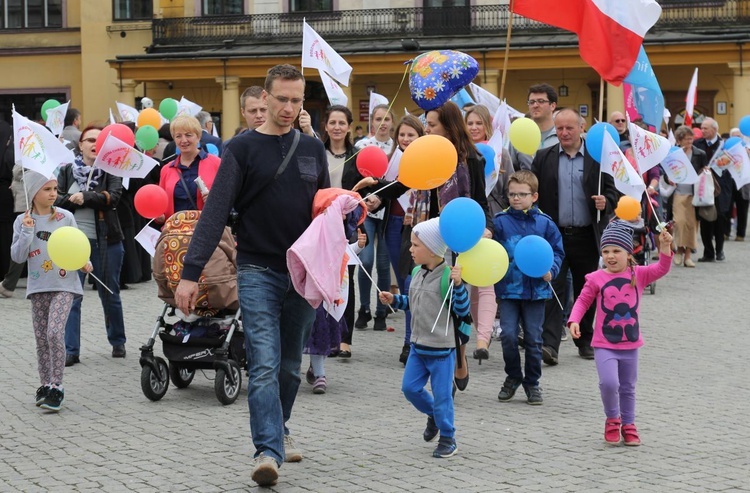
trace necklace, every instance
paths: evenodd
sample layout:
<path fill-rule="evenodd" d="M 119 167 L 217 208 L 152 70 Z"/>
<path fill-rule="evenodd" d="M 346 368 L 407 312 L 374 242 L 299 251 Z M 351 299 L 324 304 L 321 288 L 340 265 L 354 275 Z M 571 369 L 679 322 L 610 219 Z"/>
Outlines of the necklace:
<path fill-rule="evenodd" d="M 337 154 L 333 152 L 333 151 L 329 149 L 329 151 L 334 158 L 340 159 L 346 157 L 346 149 L 343 153 Z"/>

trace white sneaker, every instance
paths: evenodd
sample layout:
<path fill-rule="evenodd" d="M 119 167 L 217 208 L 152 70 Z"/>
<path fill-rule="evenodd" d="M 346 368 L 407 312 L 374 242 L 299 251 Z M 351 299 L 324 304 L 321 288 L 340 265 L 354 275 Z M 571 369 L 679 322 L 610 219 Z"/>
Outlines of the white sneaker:
<path fill-rule="evenodd" d="M 495 319 L 493 323 L 493 331 L 492 335 L 496 340 L 500 340 L 501 338 L 502 328 L 501 328 L 499 319 Z"/>
<path fill-rule="evenodd" d="M 7 289 L 0 283 L 0 295 L 2 295 L 2 297 L 8 298 L 12 298 L 15 291 L 11 291 Z"/>
<path fill-rule="evenodd" d="M 253 470 L 251 478 L 260 486 L 272 486 L 276 484 L 278 477 L 278 465 L 275 459 L 261 452 L 254 460 Z"/>
<path fill-rule="evenodd" d="M 296 448 L 293 440 L 290 435 L 285 435 L 284 440 L 285 462 L 300 462 L 303 458 L 303 457 L 299 449 Z"/>
<path fill-rule="evenodd" d="M 569 336 L 565 326 L 563 326 L 562 330 L 561 341 L 567 341 L 569 338 Z"/>

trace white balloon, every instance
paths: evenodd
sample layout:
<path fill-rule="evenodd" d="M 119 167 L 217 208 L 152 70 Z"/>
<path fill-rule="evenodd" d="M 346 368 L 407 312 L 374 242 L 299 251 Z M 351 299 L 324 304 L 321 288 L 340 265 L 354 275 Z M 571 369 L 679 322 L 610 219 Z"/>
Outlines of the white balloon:
<path fill-rule="evenodd" d="M 141 105 L 142 109 L 151 108 L 153 108 L 154 105 L 153 100 L 147 97 L 143 97 L 141 100 Z"/>

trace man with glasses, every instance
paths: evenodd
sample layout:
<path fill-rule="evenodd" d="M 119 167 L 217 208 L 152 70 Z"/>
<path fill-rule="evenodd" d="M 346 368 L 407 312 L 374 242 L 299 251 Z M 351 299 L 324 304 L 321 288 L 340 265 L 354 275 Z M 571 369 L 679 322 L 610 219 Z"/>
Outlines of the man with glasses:
<path fill-rule="evenodd" d="M 572 275 L 574 296 L 578 297 L 585 283 L 585 276 L 597 269 L 600 256 L 598 243 L 600 235 L 616 205 L 619 195 L 609 174 L 600 173 L 600 167 L 587 152 L 581 135 L 582 129 L 580 114 L 572 109 L 563 109 L 555 117 L 554 121 L 559 144 L 536 153 L 531 167 L 539 182 L 538 208 L 551 217 L 561 232 L 565 254 L 559 273 L 553 282 L 553 288 L 560 298 L 564 291 L 568 270 Z M 542 355 L 543 361 L 549 365 L 557 365 L 563 328 L 562 311 L 556 300 L 552 299 L 546 303 L 542 338 L 543 342 Z M 581 322 L 581 337 L 575 340 L 580 358 L 593 359 L 591 344 L 595 307 L 591 307 Z"/>
<path fill-rule="evenodd" d="M 558 143 L 558 139 L 555 131 L 555 126 L 553 120 L 553 114 L 557 106 L 558 97 L 554 88 L 548 84 L 543 83 L 529 87 L 527 100 L 528 108 L 528 114 L 533 121 L 537 124 L 541 132 L 541 141 L 539 149 L 544 149 L 552 146 Z M 530 170 L 534 156 L 518 152 L 511 144 L 509 148 L 512 162 L 515 170 L 525 169 Z"/>
<path fill-rule="evenodd" d="M 631 147 L 627 122 L 625 115 L 619 111 L 613 111 L 610 116 L 609 123 L 613 125 L 617 131 L 619 135 L 619 145 L 621 150 L 625 151 L 626 149 Z"/>
<path fill-rule="evenodd" d="M 249 370 L 248 399 L 252 439 L 256 449 L 252 479 L 262 487 L 276 484 L 279 466 L 284 462 L 299 462 L 303 457 L 293 447 L 287 426 L 300 382 L 302 352 L 315 317 L 315 310 L 294 289 L 287 269 L 286 252 L 312 222 L 312 202 L 317 190 L 330 187 L 326 155 L 322 142 L 294 130 L 293 126 L 304 100 L 305 81 L 301 73 L 291 65 L 277 65 L 268 71 L 262 98 L 268 109 L 266 121 L 260 126 L 231 140 L 224 152 L 214 186 L 220 193 L 212 194 L 203 211 L 184 261 L 184 269 L 175 296 L 178 309 L 189 314 L 195 306 L 198 293 L 198 281 L 204 266 L 216 248 L 233 206 L 239 214 L 237 249 L 237 280 Z"/>

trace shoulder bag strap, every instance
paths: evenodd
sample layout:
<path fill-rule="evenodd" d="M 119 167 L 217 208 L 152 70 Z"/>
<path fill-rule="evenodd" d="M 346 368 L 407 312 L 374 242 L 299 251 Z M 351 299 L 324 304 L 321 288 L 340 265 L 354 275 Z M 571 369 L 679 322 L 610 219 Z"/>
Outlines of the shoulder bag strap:
<path fill-rule="evenodd" d="M 278 178 L 285 170 L 288 164 L 295 152 L 300 139 L 300 133 L 297 129 L 293 129 L 294 133 L 293 141 L 289 150 L 289 151 L 282 162 L 275 175 L 274 180 Z"/>
<path fill-rule="evenodd" d="M 178 172 L 181 184 L 184 189 L 189 200 L 194 210 L 198 210 L 197 204 L 191 195 L 190 191 L 183 177 L 181 170 L 176 165 L 175 168 Z"/>

